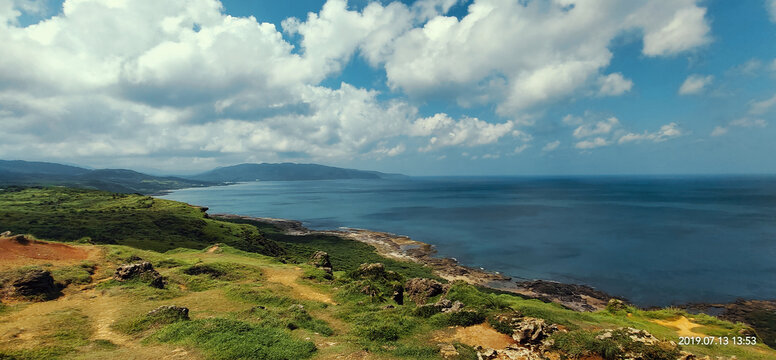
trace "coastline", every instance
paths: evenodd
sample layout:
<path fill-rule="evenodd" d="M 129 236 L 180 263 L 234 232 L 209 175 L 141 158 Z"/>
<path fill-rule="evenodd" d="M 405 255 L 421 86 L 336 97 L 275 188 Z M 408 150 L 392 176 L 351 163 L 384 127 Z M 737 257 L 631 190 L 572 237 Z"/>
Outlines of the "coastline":
<path fill-rule="evenodd" d="M 484 269 L 478 269 L 461 265 L 454 259 L 433 256 L 437 253 L 433 245 L 414 240 L 407 236 L 356 228 L 341 228 L 337 230 L 312 230 L 305 227 L 301 221 L 284 219 L 246 216 L 230 214 L 212 214 L 210 218 L 235 219 L 248 220 L 272 225 L 289 235 L 329 235 L 360 242 L 374 246 L 377 252 L 384 257 L 404 261 L 411 261 L 429 266 L 437 276 L 449 281 L 460 281 L 494 290 L 516 294 L 522 297 L 556 303 L 574 311 L 595 311 L 604 309 L 609 301 L 615 297 L 586 285 L 568 284 L 545 280 L 515 281 L 507 276 Z"/>

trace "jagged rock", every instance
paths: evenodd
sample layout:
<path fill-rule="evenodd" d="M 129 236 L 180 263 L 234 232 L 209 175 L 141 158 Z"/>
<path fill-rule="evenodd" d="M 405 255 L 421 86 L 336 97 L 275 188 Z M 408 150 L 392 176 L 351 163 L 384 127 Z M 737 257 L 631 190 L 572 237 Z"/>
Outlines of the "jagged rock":
<path fill-rule="evenodd" d="M 459 301 L 452 302 L 451 300 L 447 299 L 441 299 L 434 304 L 430 306 L 438 307 L 440 311 L 444 313 L 452 313 L 461 311 L 465 305 Z M 429 305 L 424 305 L 427 306 Z"/>
<path fill-rule="evenodd" d="M 440 354 L 444 359 L 454 358 L 458 357 L 460 355 L 454 345 L 450 344 L 443 344 L 440 349 Z"/>
<path fill-rule="evenodd" d="M 521 320 L 515 327 L 512 337 L 518 344 L 529 346 L 542 345 L 542 342 L 559 329 L 556 325 L 549 325 L 542 319 L 527 317 Z"/>
<path fill-rule="evenodd" d="M 35 269 L 26 272 L 11 282 L 12 290 L 14 295 L 26 298 L 37 298 L 43 300 L 49 300 L 57 297 L 60 293 L 60 289 L 54 282 L 54 280 L 49 271 Z"/>
<path fill-rule="evenodd" d="M 117 268 L 114 275 L 114 278 L 119 281 L 126 281 L 131 279 L 138 278 L 143 281 L 148 282 L 150 286 L 161 289 L 165 286 L 166 282 L 164 278 L 157 272 L 149 262 L 140 262 L 142 263 L 129 264 L 123 265 Z"/>
<path fill-rule="evenodd" d="M 332 263 L 331 265 L 329 254 L 323 251 L 316 251 L 312 256 L 309 262 L 312 265 L 322 269 L 329 274 L 333 273 Z"/>
<path fill-rule="evenodd" d="M 11 237 L 12 241 L 22 245 L 26 245 L 30 244 L 31 240 L 25 235 L 16 235 Z"/>
<path fill-rule="evenodd" d="M 189 309 L 185 307 L 181 307 L 177 306 L 168 305 L 166 306 L 161 306 L 156 309 L 149 312 L 146 316 L 153 317 L 161 317 L 174 319 L 181 320 L 189 320 Z"/>
<path fill-rule="evenodd" d="M 424 304 L 428 298 L 444 293 L 444 286 L 439 282 L 435 280 L 426 278 L 411 278 L 405 284 L 405 289 L 410 298 L 418 304 Z"/>
<path fill-rule="evenodd" d="M 477 354 L 479 360 L 541 360 L 545 359 L 540 352 L 532 350 L 528 348 L 516 346 L 510 346 L 504 349 L 497 350 L 489 348 L 485 349 L 479 348 Z"/>
<path fill-rule="evenodd" d="M 6 231 L 2 233 L 0 233 L 0 237 L 9 237 L 13 234 L 12 233 L 11 231 Z"/>
<path fill-rule="evenodd" d="M 635 328 L 628 327 L 626 328 L 617 329 L 620 331 L 624 331 L 625 335 L 629 337 L 632 341 L 637 342 L 650 346 L 659 344 L 661 341 L 648 332 L 644 330 L 635 329 Z M 610 330 L 608 329 L 595 337 L 600 340 L 601 340 L 613 337 L 615 330 Z"/>

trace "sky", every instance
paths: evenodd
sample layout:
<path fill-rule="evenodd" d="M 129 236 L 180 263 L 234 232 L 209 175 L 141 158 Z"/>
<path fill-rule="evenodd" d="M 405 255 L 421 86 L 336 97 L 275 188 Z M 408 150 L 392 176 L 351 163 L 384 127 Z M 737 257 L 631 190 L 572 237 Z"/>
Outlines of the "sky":
<path fill-rule="evenodd" d="M 254 1 L 218 0 L 0 0 L 0 158 L 58 162 L 97 168 L 128 168 L 159 174 L 189 174 L 243 162 L 300 162 L 422 175 L 776 174 L 776 0 L 631 0 L 403 0 Z"/>

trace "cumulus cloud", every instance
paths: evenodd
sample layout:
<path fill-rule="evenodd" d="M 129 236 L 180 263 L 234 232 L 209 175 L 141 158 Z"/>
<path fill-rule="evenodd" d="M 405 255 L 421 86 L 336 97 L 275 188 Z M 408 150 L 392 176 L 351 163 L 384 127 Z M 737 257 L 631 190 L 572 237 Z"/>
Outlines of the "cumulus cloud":
<path fill-rule="evenodd" d="M 682 135 L 682 131 L 677 123 L 671 123 L 661 126 L 659 130 L 652 132 L 645 131 L 642 133 L 637 133 L 626 131 L 620 121 L 615 117 L 610 117 L 606 119 L 598 121 L 589 121 L 583 120 L 583 124 L 575 128 L 572 134 L 575 138 L 580 139 L 574 146 L 579 149 L 586 150 L 617 144 L 619 145 L 630 143 L 648 141 L 656 143 L 660 143 Z M 550 143 L 545 147 L 549 147 L 555 143 Z"/>
<path fill-rule="evenodd" d="M 720 126 L 715 126 L 710 135 L 713 137 L 716 137 L 724 135 L 728 133 L 728 128 Z"/>
<path fill-rule="evenodd" d="M 662 126 L 657 132 L 645 132 L 640 134 L 634 133 L 627 133 L 619 138 L 618 143 L 621 144 L 632 142 L 650 141 L 655 142 L 663 142 L 669 139 L 683 135 L 677 123 L 671 123 Z"/>
<path fill-rule="evenodd" d="M 440 113 L 433 116 L 416 120 L 410 127 L 408 135 L 430 137 L 428 144 L 419 151 L 426 151 L 451 146 L 465 146 L 469 147 L 495 143 L 501 138 L 508 135 L 525 139 L 527 135 L 517 130 L 513 130 L 514 124 L 510 121 L 498 124 L 492 124 L 475 118 L 465 117 L 457 121 L 453 120 L 448 114 Z"/>
<path fill-rule="evenodd" d="M 612 56 L 608 48 L 612 40 L 625 30 L 640 29 L 644 35 L 644 54 L 650 56 L 671 56 L 709 43 L 709 28 L 704 9 L 693 0 L 662 2 L 635 1 L 619 2 L 606 0 L 578 2 L 563 0 L 549 2 L 533 1 L 474 0 L 463 19 L 441 16 L 433 17 L 421 27 L 414 27 L 396 38 L 381 57 L 366 56 L 370 60 L 384 65 L 390 86 L 412 95 L 427 96 L 443 93 L 458 97 L 460 104 L 470 105 L 473 98 L 482 103 L 496 103 L 498 113 L 505 115 L 542 103 L 565 97 L 597 78 L 598 73 L 608 65 Z M 626 80 L 613 77 L 604 92 L 622 93 L 628 88 Z"/>
<path fill-rule="evenodd" d="M 770 18 L 772 22 L 776 23 L 776 0 L 766 0 L 766 7 L 770 15 Z"/>
<path fill-rule="evenodd" d="M 601 137 L 596 137 L 592 139 L 580 141 L 575 144 L 575 148 L 583 150 L 590 150 L 595 148 L 607 146 L 611 144 L 611 142 Z"/>
<path fill-rule="evenodd" d="M 420 0 L 409 6 L 399 2 L 373 2 L 359 10 L 349 9 L 346 0 L 328 0 L 320 10 L 302 19 L 286 19 L 280 28 L 252 17 L 228 16 L 218 0 L 123 1 L 65 0 L 60 14 L 23 28 L 17 24 L 22 13 L 40 12 L 43 2 L 30 0 L 0 0 L 0 122 L 7 140 L 0 145 L 2 157 L 49 157 L 101 159 L 102 165 L 119 158 L 141 158 L 161 164 L 174 158 L 201 164 L 217 157 L 266 160 L 294 157 L 396 156 L 407 151 L 409 137 L 424 143 L 423 151 L 455 146 L 469 147 L 493 144 L 511 137 L 519 148 L 531 139 L 518 128 L 525 109 L 573 95 L 577 90 L 595 88 L 600 95 L 618 95 L 630 90 L 632 82 L 619 73 L 604 75 L 613 53 L 608 49 L 615 36 L 636 30 L 643 35 L 643 55 L 670 56 L 694 49 L 710 41 L 705 9 L 694 0 L 664 2 L 603 0 L 576 2 L 568 0 L 536 1 L 473 0 L 463 18 L 445 16 L 456 0 Z M 375 68 L 384 69 L 388 85 L 398 93 L 394 100 L 382 100 L 377 92 L 343 83 L 337 88 L 322 86 L 323 81 L 337 76 L 354 56 L 361 56 Z M 445 114 L 421 115 L 408 96 L 451 96 L 464 106 L 492 104 L 507 121 L 465 117 L 454 119 Z M 290 36 L 299 39 L 298 49 L 287 40 Z"/>
<path fill-rule="evenodd" d="M 573 135 L 574 137 L 579 138 L 586 137 L 594 135 L 600 135 L 609 134 L 614 129 L 620 125 L 619 120 L 613 116 L 608 119 L 591 124 L 585 124 L 578 127 L 574 130 Z"/>
<path fill-rule="evenodd" d="M 692 95 L 701 93 L 704 89 L 704 88 L 712 83 L 714 77 L 711 75 L 706 76 L 694 74 L 687 77 L 680 87 L 678 91 L 679 95 Z"/>
<path fill-rule="evenodd" d="M 558 140 L 547 143 L 542 149 L 542 151 L 546 152 L 550 152 L 556 150 L 560 146 L 561 142 Z"/>
<path fill-rule="evenodd" d="M 609 75 L 600 77 L 598 81 L 600 88 L 597 94 L 604 96 L 616 96 L 621 95 L 631 90 L 633 84 L 632 80 L 624 78 L 621 73 L 614 73 Z"/>

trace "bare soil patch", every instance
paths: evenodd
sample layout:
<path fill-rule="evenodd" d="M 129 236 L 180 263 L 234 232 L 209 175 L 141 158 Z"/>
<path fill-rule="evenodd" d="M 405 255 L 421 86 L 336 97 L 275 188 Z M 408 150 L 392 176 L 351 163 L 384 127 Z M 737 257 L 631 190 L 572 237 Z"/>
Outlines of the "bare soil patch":
<path fill-rule="evenodd" d="M 13 236 L 9 237 L 0 237 L 0 261 L 5 265 L 20 265 L 29 264 L 29 260 L 38 260 L 50 262 L 78 262 L 89 258 L 92 251 L 82 248 L 56 243 L 51 243 L 19 236 Z"/>
<path fill-rule="evenodd" d="M 465 327 L 455 327 L 448 330 L 443 330 L 443 333 L 435 336 L 434 340 L 441 343 L 449 343 L 458 342 L 475 347 L 480 345 L 484 348 L 501 349 L 517 342 L 510 336 L 499 332 L 486 323 Z"/>

